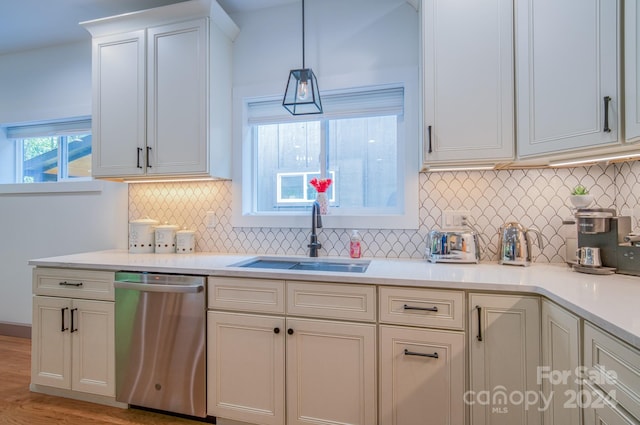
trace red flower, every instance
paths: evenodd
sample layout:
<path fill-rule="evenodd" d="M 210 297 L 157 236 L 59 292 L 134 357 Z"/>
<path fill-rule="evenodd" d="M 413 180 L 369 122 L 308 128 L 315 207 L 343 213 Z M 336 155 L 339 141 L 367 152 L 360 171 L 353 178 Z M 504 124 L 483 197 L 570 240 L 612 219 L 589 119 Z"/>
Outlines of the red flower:
<path fill-rule="evenodd" d="M 332 182 L 332 179 L 328 178 L 326 179 L 322 179 L 312 178 L 309 183 L 315 188 L 317 192 L 322 193 L 327 191 Z"/>

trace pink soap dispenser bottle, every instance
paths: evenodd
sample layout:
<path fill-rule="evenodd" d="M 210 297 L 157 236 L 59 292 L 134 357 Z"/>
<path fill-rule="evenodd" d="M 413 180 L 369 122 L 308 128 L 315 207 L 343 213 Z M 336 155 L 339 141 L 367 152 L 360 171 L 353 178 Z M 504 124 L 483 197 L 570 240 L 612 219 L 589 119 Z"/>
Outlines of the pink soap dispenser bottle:
<path fill-rule="evenodd" d="M 351 258 L 360 258 L 362 253 L 361 238 L 360 234 L 357 230 L 353 230 L 350 239 L 350 247 L 349 252 Z"/>

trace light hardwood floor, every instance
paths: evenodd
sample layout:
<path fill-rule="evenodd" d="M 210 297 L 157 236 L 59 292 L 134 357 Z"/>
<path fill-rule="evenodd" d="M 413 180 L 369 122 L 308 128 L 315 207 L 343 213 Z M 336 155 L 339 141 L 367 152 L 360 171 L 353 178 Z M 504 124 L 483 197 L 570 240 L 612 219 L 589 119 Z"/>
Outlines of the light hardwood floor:
<path fill-rule="evenodd" d="M 181 424 L 200 425 L 200 422 L 149 412 L 132 409 L 122 409 L 29 392 L 30 374 L 30 339 L 4 336 L 0 335 L 0 424 L 23 425 L 49 425 L 53 424 L 76 425 L 92 425 L 115 424 L 119 425 L 142 424 Z"/>

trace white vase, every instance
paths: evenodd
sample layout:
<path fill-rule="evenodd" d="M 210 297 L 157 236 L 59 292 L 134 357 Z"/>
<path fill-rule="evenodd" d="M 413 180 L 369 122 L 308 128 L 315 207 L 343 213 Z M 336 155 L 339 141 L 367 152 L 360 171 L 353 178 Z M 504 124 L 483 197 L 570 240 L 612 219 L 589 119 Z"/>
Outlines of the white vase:
<path fill-rule="evenodd" d="M 592 203 L 594 199 L 593 195 L 587 194 L 583 195 L 570 195 L 569 199 L 573 206 L 577 209 L 587 208 Z"/>
<path fill-rule="evenodd" d="M 320 215 L 324 215 L 328 214 L 329 206 L 329 200 L 327 195 L 326 192 L 319 192 L 317 193 L 317 197 L 316 199 L 319 204 L 320 208 Z"/>

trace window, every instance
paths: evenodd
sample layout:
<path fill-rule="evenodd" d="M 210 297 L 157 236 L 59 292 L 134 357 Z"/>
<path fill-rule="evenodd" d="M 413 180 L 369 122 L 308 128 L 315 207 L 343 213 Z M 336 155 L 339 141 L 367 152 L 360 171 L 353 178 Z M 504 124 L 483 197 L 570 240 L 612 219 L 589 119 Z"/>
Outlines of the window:
<path fill-rule="evenodd" d="M 83 121 L 61 122 L 15 127 L 8 127 L 7 132 L 8 138 L 15 140 L 16 163 L 16 172 L 15 183 L 21 183 L 51 182 L 77 180 L 87 180 L 91 178 L 91 146 L 90 121 L 84 120 Z"/>
<path fill-rule="evenodd" d="M 333 182 L 329 188 L 330 213 L 329 224 L 333 221 L 336 226 L 363 227 L 362 217 L 390 218 L 407 216 L 406 191 L 412 184 L 410 174 L 417 176 L 417 168 L 408 167 L 405 124 L 405 91 L 403 86 L 395 85 L 323 93 L 323 115 L 292 116 L 281 106 L 281 99 L 256 99 L 246 101 L 246 126 L 242 166 L 242 216 L 233 224 L 252 226 L 294 227 L 292 218 L 298 216 L 306 217 L 316 196 L 315 190 L 308 182 L 315 177 L 331 178 Z M 414 222 L 401 224 L 374 225 L 378 227 L 414 228 L 417 224 L 417 214 Z M 275 224 L 274 216 L 284 218 L 279 224 Z M 357 226 L 348 221 L 348 217 L 357 219 Z M 264 218 L 253 221 L 250 217 Z"/>
<path fill-rule="evenodd" d="M 256 124 L 253 128 L 253 139 L 256 175 L 255 184 L 256 202 L 254 213 L 264 213 L 286 210 L 304 211 L 316 199 L 316 191 L 308 182 L 315 177 L 327 177 L 333 179 L 328 193 L 331 206 L 338 215 L 342 211 L 367 210 L 371 213 L 387 211 L 396 212 L 398 208 L 396 197 L 398 191 L 397 136 L 397 114 L 359 118 L 327 119 L 279 124 Z"/>

